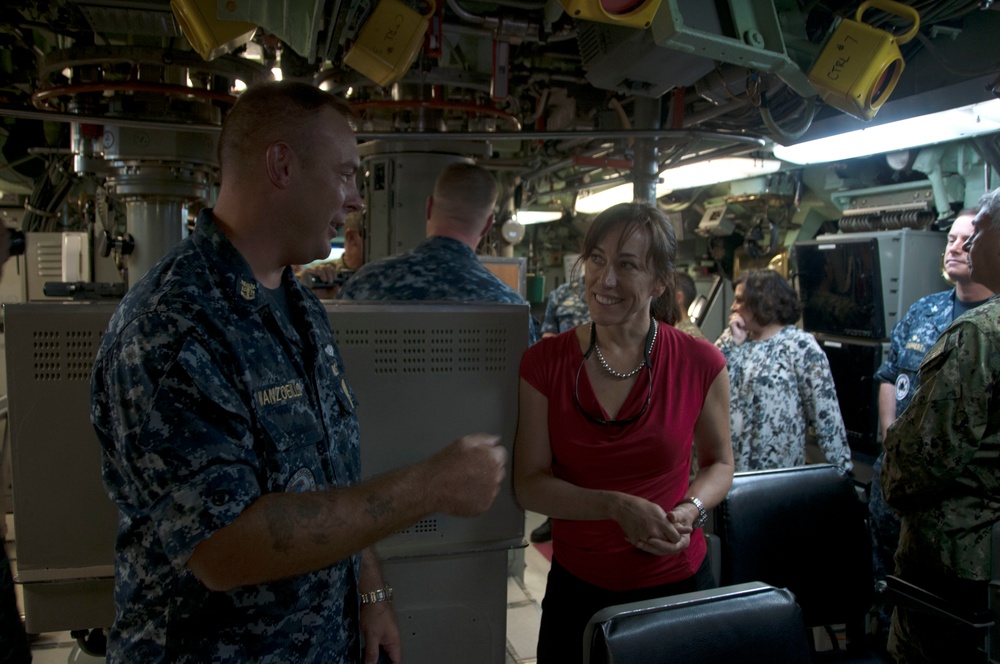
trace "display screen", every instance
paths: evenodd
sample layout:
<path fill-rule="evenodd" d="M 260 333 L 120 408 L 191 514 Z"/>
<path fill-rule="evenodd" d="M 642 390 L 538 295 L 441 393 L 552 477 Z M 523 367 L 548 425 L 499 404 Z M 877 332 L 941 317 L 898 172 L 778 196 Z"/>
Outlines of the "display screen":
<path fill-rule="evenodd" d="M 886 334 L 878 245 L 876 238 L 866 240 L 827 242 L 819 241 L 795 244 L 799 288 L 803 306 L 803 328 L 808 331 L 830 334 L 878 339 L 885 338 Z"/>

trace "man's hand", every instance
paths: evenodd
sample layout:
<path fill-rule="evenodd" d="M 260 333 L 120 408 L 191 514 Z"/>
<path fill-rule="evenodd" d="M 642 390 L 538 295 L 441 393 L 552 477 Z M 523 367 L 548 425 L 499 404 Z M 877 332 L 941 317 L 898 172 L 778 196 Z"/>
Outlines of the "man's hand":
<path fill-rule="evenodd" d="M 492 505 L 506 474 L 507 451 L 500 445 L 500 436 L 478 433 L 459 438 L 429 459 L 426 463 L 431 476 L 427 489 L 437 493 L 439 507 L 437 511 L 455 516 L 473 517 L 487 510 Z"/>
<path fill-rule="evenodd" d="M 329 263 L 321 263 L 296 271 L 296 276 L 306 285 L 311 287 L 315 284 L 320 283 L 330 284 L 334 282 L 338 275 L 338 270 L 335 264 Z"/>
<path fill-rule="evenodd" d="M 393 664 L 402 663 L 401 642 L 397 619 L 391 602 L 379 602 L 374 604 L 362 605 L 360 612 L 360 627 L 365 640 L 364 653 L 364 664 L 377 664 L 379 660 L 380 648 L 384 650 Z"/>

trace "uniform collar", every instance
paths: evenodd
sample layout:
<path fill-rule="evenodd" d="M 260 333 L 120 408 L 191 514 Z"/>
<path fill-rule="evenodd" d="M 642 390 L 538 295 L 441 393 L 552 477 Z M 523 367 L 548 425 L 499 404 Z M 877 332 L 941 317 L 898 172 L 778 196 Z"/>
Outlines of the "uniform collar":
<path fill-rule="evenodd" d="M 192 236 L 193 244 L 205 255 L 217 285 L 221 291 L 229 296 L 235 310 L 244 315 L 249 315 L 258 311 L 266 304 L 266 300 L 259 291 L 261 287 L 247 262 L 214 221 L 212 208 L 205 208 L 200 211 Z"/>
<path fill-rule="evenodd" d="M 419 246 L 429 249 L 452 252 L 475 258 L 475 252 L 465 243 L 456 239 L 444 236 L 431 236 L 424 240 Z"/>

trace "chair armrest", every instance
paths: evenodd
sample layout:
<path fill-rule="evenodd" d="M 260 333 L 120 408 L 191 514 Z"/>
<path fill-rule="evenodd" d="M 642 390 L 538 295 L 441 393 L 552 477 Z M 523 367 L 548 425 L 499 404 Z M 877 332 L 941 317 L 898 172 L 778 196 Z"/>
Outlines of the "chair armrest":
<path fill-rule="evenodd" d="M 883 595 L 887 602 L 931 613 L 935 615 L 945 617 L 962 624 L 975 628 L 984 628 L 992 626 L 995 622 L 992 613 L 989 609 L 975 610 L 960 605 L 948 599 L 924 589 L 893 575 L 888 575 L 884 584 Z"/>

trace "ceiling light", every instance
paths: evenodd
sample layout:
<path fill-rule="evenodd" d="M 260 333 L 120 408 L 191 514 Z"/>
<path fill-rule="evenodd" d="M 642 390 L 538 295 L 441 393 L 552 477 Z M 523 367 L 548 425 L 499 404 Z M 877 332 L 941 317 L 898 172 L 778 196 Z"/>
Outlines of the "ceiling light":
<path fill-rule="evenodd" d="M 536 208 L 525 208 L 517 211 L 516 218 L 519 223 L 525 225 L 555 221 L 561 219 L 565 212 L 560 208 L 550 208 L 546 209 Z"/>
<path fill-rule="evenodd" d="M 957 108 L 882 124 L 789 146 L 775 146 L 774 155 L 780 159 L 803 165 L 842 160 L 923 146 L 1000 131 L 1000 99 L 994 99 Z"/>
<path fill-rule="evenodd" d="M 679 166 L 662 171 L 655 192 L 656 199 L 664 196 L 675 190 L 691 188 L 746 179 L 752 177 L 774 173 L 780 169 L 781 161 L 774 159 L 757 159 L 746 157 L 731 157 L 704 161 Z M 577 213 L 588 214 L 595 214 L 615 204 L 634 201 L 634 188 L 631 182 L 593 193 L 581 192 L 577 199 L 575 209 Z"/>
<path fill-rule="evenodd" d="M 575 205 L 575 212 L 582 214 L 596 214 L 616 204 L 634 201 L 634 189 L 632 183 L 624 183 L 605 189 L 596 191 L 592 190 L 584 190 L 579 193 Z"/>
<path fill-rule="evenodd" d="M 775 159 L 756 159 L 745 157 L 731 157 L 709 160 L 680 166 L 662 171 L 660 175 L 662 182 L 657 187 L 656 196 L 661 197 L 673 190 L 684 189 L 744 179 L 776 172 L 781 168 L 781 162 Z"/>

